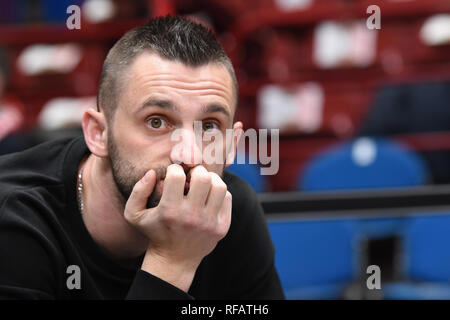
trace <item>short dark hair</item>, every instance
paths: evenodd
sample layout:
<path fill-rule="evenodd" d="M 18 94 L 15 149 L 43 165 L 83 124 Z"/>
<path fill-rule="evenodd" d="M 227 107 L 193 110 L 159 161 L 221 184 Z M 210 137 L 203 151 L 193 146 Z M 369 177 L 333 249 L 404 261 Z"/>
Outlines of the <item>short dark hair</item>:
<path fill-rule="evenodd" d="M 228 71 L 232 79 L 235 98 L 235 103 L 237 107 L 238 86 L 234 70 L 231 62 L 221 45 L 217 41 L 212 31 L 200 24 L 182 17 L 169 15 L 152 19 L 145 25 L 134 28 L 119 39 L 109 52 L 104 62 L 97 97 L 97 108 L 103 110 L 107 119 L 111 120 L 115 111 L 119 95 L 120 79 L 124 70 L 130 65 L 139 54 L 145 51 L 153 52 L 168 60 L 181 62 L 187 66 L 196 67 L 212 63 L 222 64 Z"/>

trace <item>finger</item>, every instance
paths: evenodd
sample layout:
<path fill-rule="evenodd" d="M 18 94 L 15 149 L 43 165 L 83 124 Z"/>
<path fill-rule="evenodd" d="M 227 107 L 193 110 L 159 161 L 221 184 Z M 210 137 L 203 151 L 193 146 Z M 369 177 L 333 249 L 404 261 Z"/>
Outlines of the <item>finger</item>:
<path fill-rule="evenodd" d="M 135 221 L 135 215 L 146 208 L 147 200 L 153 191 L 155 186 L 156 180 L 156 175 L 155 170 L 151 169 L 136 183 L 128 200 L 125 207 L 125 216 L 128 220 Z"/>
<path fill-rule="evenodd" d="M 197 207 L 205 206 L 207 197 L 211 186 L 211 177 L 208 171 L 202 166 L 198 165 L 192 169 L 190 183 L 190 188 L 187 197 L 188 201 L 193 205 Z"/>
<path fill-rule="evenodd" d="M 220 176 L 213 172 L 209 172 L 211 179 L 211 186 L 206 202 L 207 212 L 210 212 L 211 214 L 218 215 L 223 203 L 227 190 L 227 186 L 220 177 Z"/>
<path fill-rule="evenodd" d="M 178 202 L 182 200 L 184 195 L 184 189 L 186 178 L 183 168 L 177 164 L 173 164 L 168 166 L 165 179 L 164 180 L 163 190 L 161 200 L 162 203 L 167 203 Z"/>
<path fill-rule="evenodd" d="M 231 192 L 227 191 L 223 202 L 221 210 L 219 211 L 218 218 L 218 224 L 217 231 L 218 235 L 222 238 L 227 234 L 231 223 L 232 215 L 232 197 Z"/>

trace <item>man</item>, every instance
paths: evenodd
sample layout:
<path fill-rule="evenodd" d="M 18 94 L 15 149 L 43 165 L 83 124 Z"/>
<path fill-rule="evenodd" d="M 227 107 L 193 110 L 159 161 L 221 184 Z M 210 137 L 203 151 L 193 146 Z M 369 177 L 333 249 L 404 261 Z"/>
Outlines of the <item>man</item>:
<path fill-rule="evenodd" d="M 84 137 L 49 142 L 25 151 L 0 158 L 0 296 L 4 298 L 67 299 L 284 299 L 274 262 L 274 250 L 263 215 L 255 194 L 246 183 L 223 169 L 234 156 L 242 123 L 233 121 L 237 105 L 237 84 L 231 63 L 209 29 L 182 18 L 168 16 L 155 19 L 123 36 L 110 51 L 105 61 L 98 94 L 98 110 L 90 109 L 85 113 L 82 123 Z M 226 160 L 208 164 L 198 160 L 200 146 L 194 128 L 199 122 L 204 135 L 225 136 L 226 129 L 233 129 L 235 141 L 232 147 L 220 139 L 200 144 L 217 143 L 222 147 Z M 181 142 L 173 139 L 175 130 L 181 130 Z"/>

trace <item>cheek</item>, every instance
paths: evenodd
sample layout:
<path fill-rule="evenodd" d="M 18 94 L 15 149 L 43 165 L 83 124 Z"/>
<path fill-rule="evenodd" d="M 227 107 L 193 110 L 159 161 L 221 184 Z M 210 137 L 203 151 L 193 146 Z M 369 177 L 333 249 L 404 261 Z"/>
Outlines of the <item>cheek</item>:
<path fill-rule="evenodd" d="M 134 163 L 139 163 L 150 168 L 153 164 L 168 161 L 164 159 L 169 158 L 170 150 L 170 142 L 164 137 L 153 137 L 142 133 L 138 131 L 129 130 L 123 135 L 121 143 L 124 151 L 124 155 Z"/>
<path fill-rule="evenodd" d="M 212 138 L 206 138 L 203 142 L 203 150 L 205 150 L 205 149 L 210 153 L 217 151 L 222 152 L 220 153 L 225 154 L 227 150 L 226 140 L 224 136 L 218 135 L 218 136 L 211 139 Z"/>
<path fill-rule="evenodd" d="M 141 168 L 141 165 L 143 161 L 143 159 L 147 158 L 146 154 L 146 150 L 145 146 L 142 145 L 131 140 L 127 140 L 123 145 L 123 149 L 122 155 L 128 159 L 131 163 L 133 163 L 136 168 Z"/>
<path fill-rule="evenodd" d="M 225 137 L 219 136 L 218 139 L 214 139 L 213 141 L 205 141 L 203 144 L 203 165 L 207 168 L 211 168 L 208 170 L 220 174 L 223 170 L 226 162 L 227 156 L 227 149 Z"/>

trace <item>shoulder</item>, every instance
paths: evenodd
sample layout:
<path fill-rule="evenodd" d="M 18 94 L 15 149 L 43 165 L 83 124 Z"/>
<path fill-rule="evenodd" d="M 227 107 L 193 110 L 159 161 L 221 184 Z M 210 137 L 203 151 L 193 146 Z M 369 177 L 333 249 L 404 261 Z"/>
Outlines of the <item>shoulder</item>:
<path fill-rule="evenodd" d="M 46 142 L 20 152 L 0 156 L 0 206 L 9 197 L 18 197 L 26 195 L 27 193 L 32 194 L 36 189 L 56 186 L 61 184 L 63 173 L 66 152 L 76 140 L 73 137 Z"/>
<path fill-rule="evenodd" d="M 65 196 L 56 188 L 43 191 L 37 188 L 31 188 L 15 189 L 11 190 L 0 198 L 0 233 L 10 235 L 6 237 L 0 237 L 0 246 L 4 246 L 8 243 L 15 248 L 27 251 L 32 246 L 26 245 L 21 245 L 23 241 L 13 240 L 14 236 L 41 244 L 45 247 L 48 247 L 49 243 L 56 243 L 56 239 L 54 229 L 58 224 L 57 210 L 52 207 L 54 200 L 49 198 L 58 198 L 62 199 Z"/>
<path fill-rule="evenodd" d="M 63 179 L 64 159 L 67 153 L 65 149 L 69 148 L 74 139 L 70 138 L 44 143 L 24 151 L 0 157 L 0 229 L 21 230 L 22 234 L 34 235 L 43 234 L 48 235 L 52 234 L 52 226 L 59 221 L 67 205 L 67 197 Z"/>
<path fill-rule="evenodd" d="M 30 290 L 39 296 L 50 297 L 55 290 L 54 286 L 57 272 L 54 268 L 55 254 L 55 248 L 56 240 L 50 225 L 46 222 L 45 217 L 35 213 L 39 205 L 39 200 L 34 201 L 23 191 L 18 190 L 8 193 L 0 204 L 0 261 L 4 262 L 0 264 L 0 297 L 8 296 L 26 297 L 26 290 Z"/>
<path fill-rule="evenodd" d="M 228 190 L 232 195 L 233 207 L 233 215 L 235 212 L 241 216 L 247 213 L 251 213 L 259 209 L 260 203 L 257 195 L 253 188 L 243 179 L 230 172 L 225 169 L 223 176 L 223 181 L 227 184 Z M 250 210 L 252 212 L 247 212 Z"/>
<path fill-rule="evenodd" d="M 233 202 L 237 202 L 240 204 L 248 204 L 249 201 L 253 202 L 258 201 L 257 195 L 253 188 L 243 179 L 239 177 L 230 171 L 224 170 L 223 177 L 224 182 L 226 183 L 229 190 L 233 197 Z"/>
<path fill-rule="evenodd" d="M 38 144 L 32 147 L 22 151 L 0 156 L 0 167 L 2 170 L 0 178 L 4 175 L 6 169 L 33 168 L 40 166 L 44 167 L 48 167 L 48 162 L 42 162 L 58 158 L 56 156 L 61 156 L 61 152 L 81 137 L 69 137 L 67 138 L 57 139 Z"/>
<path fill-rule="evenodd" d="M 256 193 L 250 185 L 246 181 L 232 173 L 225 170 L 224 172 L 223 179 L 232 195 L 232 220 L 230 228 L 229 235 L 232 238 L 239 238 L 249 236 L 248 232 L 253 232 L 258 233 L 266 229 L 266 225 L 263 208 L 262 207 L 259 199 Z"/>

